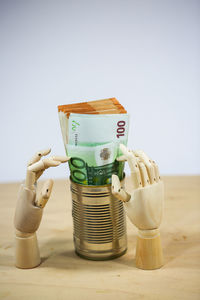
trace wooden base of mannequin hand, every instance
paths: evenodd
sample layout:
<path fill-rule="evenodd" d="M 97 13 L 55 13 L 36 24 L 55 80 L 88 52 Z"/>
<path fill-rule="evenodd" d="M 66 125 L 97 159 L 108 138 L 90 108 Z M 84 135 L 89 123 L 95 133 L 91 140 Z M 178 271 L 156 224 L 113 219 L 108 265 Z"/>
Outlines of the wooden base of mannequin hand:
<path fill-rule="evenodd" d="M 19 231 L 16 231 L 16 236 L 15 243 L 16 241 L 15 250 L 15 263 L 16 267 L 24 269 L 27 269 L 37 267 L 40 263 L 41 261 L 40 256 L 37 239 L 36 233 L 32 233 L 28 234 L 29 233 L 23 233 Z"/>
<path fill-rule="evenodd" d="M 163 254 L 160 237 L 159 229 L 155 229 L 153 230 L 138 230 L 137 242 L 136 249 L 136 267 L 142 269 L 146 270 L 150 270 L 157 269 L 162 267 L 164 263 L 163 258 Z"/>

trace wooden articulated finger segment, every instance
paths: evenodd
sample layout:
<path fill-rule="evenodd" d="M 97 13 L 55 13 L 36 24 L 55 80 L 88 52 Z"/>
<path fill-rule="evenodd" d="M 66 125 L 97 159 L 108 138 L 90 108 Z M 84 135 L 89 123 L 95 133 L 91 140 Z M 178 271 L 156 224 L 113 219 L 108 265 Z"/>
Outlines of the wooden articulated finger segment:
<path fill-rule="evenodd" d="M 160 175 L 158 165 L 154 162 L 156 161 L 152 161 L 152 164 L 154 168 L 154 170 L 156 181 L 157 183 L 160 179 Z"/>
<path fill-rule="evenodd" d="M 142 181 L 140 175 L 139 167 L 138 166 L 138 171 L 134 172 L 131 172 L 131 177 L 132 181 L 133 189 L 136 189 L 142 187 Z"/>
<path fill-rule="evenodd" d="M 51 194 L 51 193 L 53 186 L 53 181 L 54 180 L 50 179 L 46 181 L 45 182 L 39 195 L 39 197 L 37 197 L 36 201 L 36 205 L 41 208 L 45 208 L 44 207 L 46 204 Z"/>
<path fill-rule="evenodd" d="M 45 170 L 46 169 L 50 167 L 55 167 L 60 165 L 62 163 L 60 161 L 56 161 L 51 159 L 45 159 L 43 160 L 44 166 Z"/>
<path fill-rule="evenodd" d="M 144 163 L 142 162 L 138 162 L 139 167 L 142 181 L 143 188 L 144 187 L 150 184 L 150 182 L 146 167 Z"/>
<path fill-rule="evenodd" d="M 28 171 L 29 170 L 33 172 L 36 172 L 46 169 L 50 167 L 55 167 L 59 165 L 60 165 L 61 162 L 59 161 L 55 161 L 51 159 L 45 159 L 41 161 L 39 161 L 28 167 Z"/>
<path fill-rule="evenodd" d="M 34 185 L 37 179 L 36 180 L 36 176 L 35 172 L 29 171 L 28 168 L 26 174 L 25 187 L 28 189 L 35 190 L 35 186 Z"/>
<path fill-rule="evenodd" d="M 36 181 L 40 178 L 45 170 L 41 170 L 35 173 Z"/>
<path fill-rule="evenodd" d="M 123 188 L 124 187 L 121 187 L 120 181 L 117 175 L 112 175 L 112 193 L 115 197 L 124 202 L 128 202 L 129 201 L 131 197 Z"/>
<path fill-rule="evenodd" d="M 154 167 L 151 160 L 142 150 L 137 150 L 139 151 L 134 151 L 134 154 L 145 164 L 148 174 L 151 185 L 152 184 L 156 182 Z"/>
<path fill-rule="evenodd" d="M 120 144 L 120 148 L 123 154 L 126 158 L 127 162 L 128 162 L 131 173 L 132 182 L 134 190 L 135 189 L 141 187 L 142 187 L 142 179 L 141 179 L 139 167 L 137 159 L 133 153 L 133 152 L 127 149 L 127 147 L 122 144 Z"/>
<path fill-rule="evenodd" d="M 122 161 L 123 162 L 127 161 L 126 156 L 124 155 L 122 155 L 118 157 L 117 160 L 118 161 Z"/>
<path fill-rule="evenodd" d="M 139 161 L 134 155 L 135 154 L 131 153 L 130 161 L 130 163 L 128 159 L 128 161 L 131 172 L 131 175 L 133 187 L 134 189 L 141 188 L 142 186 L 142 179 L 140 170 Z"/>
<path fill-rule="evenodd" d="M 64 156 L 52 156 L 48 158 L 51 159 L 55 161 L 60 161 L 58 162 L 64 163 L 70 160 L 70 157 Z"/>
<path fill-rule="evenodd" d="M 29 172 L 30 171 L 35 172 L 41 171 L 45 169 L 44 162 L 43 161 L 39 161 L 35 163 L 28 167 Z"/>
<path fill-rule="evenodd" d="M 36 152 L 34 156 L 29 160 L 28 165 L 29 166 L 37 162 L 41 159 L 42 156 L 45 156 L 50 153 L 51 149 L 50 148 Z"/>

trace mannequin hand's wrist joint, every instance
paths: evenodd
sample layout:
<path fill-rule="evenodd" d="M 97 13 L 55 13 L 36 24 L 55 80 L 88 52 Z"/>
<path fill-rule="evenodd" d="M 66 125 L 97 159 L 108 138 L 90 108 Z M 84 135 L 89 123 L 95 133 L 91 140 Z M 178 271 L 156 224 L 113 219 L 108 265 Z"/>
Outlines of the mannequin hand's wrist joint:
<path fill-rule="evenodd" d="M 138 229 L 138 236 L 142 238 L 146 238 L 149 239 L 147 238 L 151 239 L 156 237 L 160 235 L 159 229 L 157 227 L 156 229 L 144 230 Z"/>
<path fill-rule="evenodd" d="M 30 233 L 22 232 L 16 229 L 15 231 L 16 237 L 23 238 L 28 238 L 33 236 L 33 234 L 34 236 L 36 232 Z"/>

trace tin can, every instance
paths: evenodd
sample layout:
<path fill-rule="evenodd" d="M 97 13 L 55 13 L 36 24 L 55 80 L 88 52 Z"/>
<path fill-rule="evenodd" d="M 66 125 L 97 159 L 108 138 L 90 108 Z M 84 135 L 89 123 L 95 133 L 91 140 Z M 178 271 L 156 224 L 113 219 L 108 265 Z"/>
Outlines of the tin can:
<path fill-rule="evenodd" d="M 106 260 L 115 258 L 121 256 L 126 252 L 127 248 L 126 222 L 126 218 L 122 202 L 112 195 L 111 190 L 111 185 L 91 186 L 78 184 L 71 181 L 72 205 L 73 229 L 73 233 L 75 252 L 80 256 L 87 259 L 96 260 Z"/>

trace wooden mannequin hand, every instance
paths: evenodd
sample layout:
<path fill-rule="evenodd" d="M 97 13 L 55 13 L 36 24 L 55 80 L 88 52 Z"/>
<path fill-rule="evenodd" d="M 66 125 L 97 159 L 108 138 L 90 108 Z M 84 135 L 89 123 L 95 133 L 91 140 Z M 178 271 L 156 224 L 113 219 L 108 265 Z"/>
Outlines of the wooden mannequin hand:
<path fill-rule="evenodd" d="M 148 230 L 157 229 L 160 225 L 162 217 L 163 210 L 164 194 L 164 189 L 163 182 L 161 181 L 158 168 L 154 161 L 150 160 L 147 156 L 143 151 L 138 151 L 134 152 L 127 149 L 124 145 L 120 145 L 120 148 L 123 154 L 124 155 L 118 159 L 121 160 L 127 160 L 131 171 L 131 175 L 133 187 L 133 191 L 129 194 L 121 187 L 119 179 L 117 175 L 112 175 L 112 193 L 119 199 L 124 202 L 124 205 L 128 216 L 131 221 L 138 229 L 143 230 Z"/>
<path fill-rule="evenodd" d="M 22 184 L 19 191 L 17 204 L 15 213 L 14 224 L 16 229 L 21 232 L 26 233 L 34 233 L 38 228 L 40 224 L 42 216 L 43 208 L 47 202 L 50 196 L 53 185 L 53 180 L 50 179 L 45 182 L 40 193 L 36 193 L 36 185 L 37 179 L 41 176 L 45 169 L 57 166 L 64 162 L 68 161 L 69 159 L 68 157 L 56 156 L 51 157 L 40 161 L 40 158 L 45 155 L 50 154 L 51 148 L 46 150 L 37 152 L 29 162 L 28 164 L 25 184 Z"/>
<path fill-rule="evenodd" d="M 133 188 L 132 192 L 129 194 L 121 187 L 119 179 L 116 175 L 112 175 L 112 193 L 119 199 L 124 202 L 124 205 L 128 216 L 131 221 L 138 229 L 135 260 L 136 267 L 147 270 L 159 269 L 163 264 L 163 255 L 159 231 L 158 227 L 160 226 L 163 211 L 164 191 L 163 183 L 160 178 L 158 167 L 154 161 L 150 160 L 146 154 L 142 151 L 136 151 L 134 152 L 129 150 L 121 143 L 120 148 L 123 154 L 123 155 L 117 159 L 123 161 L 128 161 L 131 172 L 131 176 Z"/>
<path fill-rule="evenodd" d="M 70 159 L 67 157 L 55 156 L 40 160 L 41 157 L 48 154 L 52 149 L 48 149 L 46 150 L 37 152 L 28 163 L 27 172 L 26 177 L 25 184 L 22 184 L 19 191 L 17 204 L 15 213 L 14 224 L 16 229 L 15 244 L 15 263 L 16 267 L 25 269 L 29 269 L 38 266 L 41 262 L 39 250 L 36 233 L 41 221 L 43 210 L 43 208 L 46 204 L 51 194 L 52 189 L 53 185 L 53 180 L 49 179 L 44 183 L 40 193 L 36 192 L 36 184 L 38 179 L 47 168 L 57 166 L 64 162 L 68 161 Z"/>

